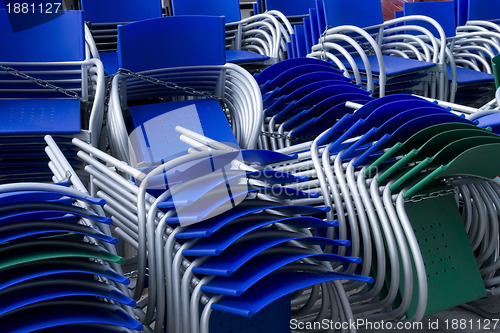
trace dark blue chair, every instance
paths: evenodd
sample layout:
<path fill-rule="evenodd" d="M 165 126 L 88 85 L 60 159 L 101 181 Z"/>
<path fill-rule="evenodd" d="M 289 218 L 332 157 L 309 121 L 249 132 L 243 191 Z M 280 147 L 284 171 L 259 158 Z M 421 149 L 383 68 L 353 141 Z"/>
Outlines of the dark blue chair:
<path fill-rule="evenodd" d="M 0 41 L 5 45 L 9 45 L 0 56 L 0 62 L 2 74 L 0 78 L 0 94 L 1 116 L 4 120 L 0 126 L 1 155 L 3 162 L 0 168 L 0 183 L 20 181 L 51 181 L 51 172 L 47 165 L 48 161 L 43 151 L 43 135 L 53 134 L 60 143 L 67 142 L 74 136 L 83 135 L 94 144 L 98 144 L 101 131 L 104 103 L 104 76 L 101 62 L 96 59 L 87 59 L 85 52 L 85 40 L 83 14 L 79 11 L 70 11 L 52 18 L 46 22 L 20 31 L 13 31 L 11 22 L 5 9 L 0 9 Z M 72 152 L 66 149 L 61 145 L 68 157 L 72 157 Z M 74 158 L 69 162 L 75 164 Z M 90 85 L 91 80 L 96 84 Z"/>
<path fill-rule="evenodd" d="M 81 0 L 81 8 L 84 12 L 84 18 L 88 25 L 99 54 L 99 57 L 103 63 L 106 73 L 112 75 L 117 72 L 118 68 L 117 56 L 116 52 L 117 46 L 117 25 L 158 17 L 162 16 L 161 0 L 135 1 L 136 0 L 119 1 L 113 0 L 104 2 L 93 0 Z"/>

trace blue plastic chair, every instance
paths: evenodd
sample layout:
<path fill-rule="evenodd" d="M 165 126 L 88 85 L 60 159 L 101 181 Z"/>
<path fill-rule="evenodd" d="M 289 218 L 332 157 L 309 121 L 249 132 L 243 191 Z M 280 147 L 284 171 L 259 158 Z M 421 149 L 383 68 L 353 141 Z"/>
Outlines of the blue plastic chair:
<path fill-rule="evenodd" d="M 9 331 L 20 332 L 69 324 L 106 323 L 102 330 L 115 331 L 122 329 L 141 329 L 142 325 L 129 315 L 135 303 L 128 295 L 127 285 L 131 282 L 116 271 L 122 272 L 119 263 L 123 263 L 123 258 L 117 256 L 114 246 L 117 242 L 116 238 L 110 236 L 109 224 L 111 219 L 100 215 L 99 206 L 104 204 L 103 200 L 89 197 L 86 193 L 56 185 L 28 183 L 29 184 L 12 184 L 0 186 L 0 200 L 2 204 L 0 215 L 0 252 L 3 258 L 0 263 L 0 292 L 2 299 L 0 306 L 2 326 Z M 75 206 L 73 200 L 87 203 L 90 207 L 86 208 Z M 115 301 L 115 305 L 103 303 L 95 297 Z M 20 322 L 16 316 L 23 316 L 31 312 L 33 313 Z M 102 313 L 87 311 L 92 308 L 101 308 Z M 56 318 L 48 318 L 57 307 Z M 83 304 L 77 301 L 80 296 L 87 299 Z M 109 280 L 94 280 L 97 275 Z"/>
<path fill-rule="evenodd" d="M 467 8 L 468 9 L 467 14 L 468 12 L 467 19 L 468 21 L 473 20 L 496 20 L 500 19 L 500 8 L 499 4 L 495 1 L 477 0 L 469 0 Z"/>
<path fill-rule="evenodd" d="M 50 182 L 50 172 L 47 168 L 47 161 L 43 151 L 43 134 L 54 134 L 61 143 L 81 133 L 85 123 L 90 123 L 90 140 L 97 145 L 101 130 L 104 96 L 104 78 L 100 61 L 95 59 L 86 59 L 85 50 L 85 39 L 82 12 L 78 11 L 66 12 L 42 24 L 20 31 L 13 32 L 6 10 L 1 9 L 0 16 L 1 43 L 8 45 L 0 57 L 0 64 L 6 67 L 0 81 L 0 104 L 4 121 L 0 127 L 1 152 L 6 162 L 1 166 L 2 182 L 21 180 L 44 181 Z M 11 75 L 16 71 L 27 74 L 33 78 L 27 79 Z M 89 77 L 96 81 L 95 90 L 87 84 Z M 34 80 L 41 80 L 42 84 L 36 84 Z M 58 89 L 45 87 L 55 85 Z M 72 152 L 67 152 L 69 158 Z M 4 179 L 10 175 L 10 180 Z"/>
<path fill-rule="evenodd" d="M 336 66 L 345 67 L 356 78 L 356 82 L 365 81 L 369 89 L 373 90 L 372 82 L 378 87 L 380 96 L 385 95 L 385 89 L 396 90 L 407 89 L 407 87 L 398 85 L 398 77 L 407 82 L 411 81 L 424 82 L 429 72 L 441 73 L 444 65 L 444 44 L 440 47 L 433 46 L 435 52 L 432 56 L 428 55 L 423 58 L 419 52 L 402 57 L 398 52 L 397 41 L 393 35 L 398 24 L 404 22 L 405 18 L 383 22 L 381 5 L 379 1 L 366 1 L 362 0 L 349 2 L 334 0 L 325 0 L 323 12 L 325 19 L 325 26 L 332 27 L 325 37 L 326 44 L 321 41 L 314 46 L 311 55 L 317 58 L 331 55 L 329 61 L 336 62 Z M 346 40 L 346 34 L 357 39 L 358 45 L 362 45 L 364 50 L 354 50 L 355 42 Z M 340 48 L 353 52 L 357 55 L 351 59 L 334 48 Z M 374 33 L 382 42 L 380 46 L 372 38 L 367 36 L 366 32 Z M 425 88 L 419 94 L 435 93 L 435 86 L 431 86 L 429 90 Z M 440 83 L 437 88 L 441 99 L 444 95 L 444 87 Z M 365 75 L 360 79 L 354 70 L 358 70 Z M 444 35 L 440 36 L 441 42 L 445 39 Z M 364 52 L 367 58 L 363 60 Z M 419 51 L 426 53 L 425 49 Z M 345 28 L 350 25 L 354 27 Z M 332 43 L 330 47 L 327 43 Z M 391 81 L 396 83 L 391 85 Z"/>
<path fill-rule="evenodd" d="M 116 51 L 117 47 L 116 41 L 117 35 L 117 25 L 148 19 L 153 18 L 162 17 L 162 12 L 161 1 L 157 0 L 151 0 L 138 2 L 134 0 L 120 1 L 110 1 L 102 2 L 94 0 L 81 0 L 81 8 L 84 12 L 85 21 L 88 22 L 90 31 L 99 53 L 99 57 L 103 63 L 106 73 L 111 75 L 117 72 L 118 68 Z"/>
<path fill-rule="evenodd" d="M 226 43 L 228 50 L 226 58 L 228 62 L 244 65 L 252 65 L 262 66 L 271 61 L 273 63 L 283 59 L 283 47 L 282 43 L 289 41 L 288 30 L 282 30 L 282 27 L 275 24 L 278 22 L 274 16 L 266 13 L 256 15 L 252 17 L 242 20 L 239 1 L 235 0 L 212 0 L 208 1 L 194 0 L 172 0 L 173 16 L 184 15 L 199 15 L 224 16 L 226 24 Z M 267 24 L 258 26 L 258 22 L 261 20 Z M 287 20 L 284 24 L 290 26 Z M 287 19 L 283 17 L 277 19 Z"/>
<path fill-rule="evenodd" d="M 262 116 L 258 108 L 259 97 L 251 95 L 250 99 L 241 100 L 251 94 L 258 93 L 256 84 L 249 75 L 238 76 L 233 82 L 237 85 L 244 84 L 251 89 L 238 90 L 233 94 L 233 90 L 225 87 L 226 83 L 221 74 L 224 69 L 230 77 L 243 71 L 240 67 L 226 63 L 224 44 L 224 18 L 207 16 L 175 16 L 142 21 L 120 26 L 118 36 L 118 61 L 120 67 L 148 76 L 152 76 L 163 82 L 173 82 L 178 86 L 186 89 L 168 89 L 160 84 L 152 84 L 136 77 L 121 76 L 113 83 L 118 87 L 119 80 L 126 79 L 127 87 L 125 98 L 129 102 L 161 97 L 171 100 L 182 100 L 193 96 L 204 99 L 208 98 L 212 100 L 130 106 L 133 121 L 128 130 L 124 126 L 119 128 L 122 134 L 111 137 L 112 153 L 124 160 L 128 160 L 128 142 L 122 141 L 122 135 L 127 136 L 133 132 L 135 143 L 143 147 L 159 144 L 158 149 L 166 154 L 164 147 L 158 135 L 180 142 L 173 128 L 178 124 L 199 132 L 204 128 L 207 133 L 224 142 L 234 144 L 235 140 L 223 111 L 220 106 L 218 100 L 231 99 L 227 104 L 231 113 L 235 115 L 234 127 L 237 141 L 241 144 L 251 147 L 256 145 L 258 124 Z M 123 111 L 119 105 L 112 107 L 114 123 L 125 125 L 123 119 Z M 191 42 L 186 43 L 191 35 L 202 28 L 210 32 L 204 39 L 196 39 Z M 166 34 L 173 36 L 168 44 L 150 43 L 149 38 L 161 38 Z M 156 140 L 145 140 L 141 129 L 150 128 Z M 155 131 L 162 122 L 171 128 L 167 131 Z M 191 115 L 199 120 L 193 123 L 186 115 L 188 108 Z M 213 51 L 200 54 L 199 49 L 205 49 L 209 44 Z M 170 156 L 174 156 L 176 152 L 155 159 L 157 162 Z M 186 145 L 174 146 L 179 154 Z M 247 96 L 235 95 L 241 91 L 245 92 Z M 145 151 L 137 156 L 147 156 L 149 152 Z M 186 27 L 180 32 L 176 32 L 179 26 Z M 249 117 L 237 113 L 250 112 Z M 235 99 L 244 104 L 234 104 Z M 249 106 L 249 100 L 256 102 Z"/>
<path fill-rule="evenodd" d="M 473 51 L 475 45 L 480 45 L 481 36 L 474 33 L 465 33 L 456 34 L 455 11 L 454 3 L 450 1 L 440 1 L 436 2 L 412 3 L 404 3 L 404 15 L 425 15 L 434 19 L 442 26 L 448 40 L 450 46 L 452 59 L 448 58 L 447 74 L 450 87 L 450 95 L 449 100 L 453 102 L 458 95 L 458 103 L 465 104 L 483 97 L 486 91 L 481 88 L 491 86 L 494 78 L 490 68 L 486 68 L 487 72 L 481 72 L 467 66 L 468 63 L 477 63 L 476 57 L 481 56 L 485 59 L 488 55 L 479 50 Z M 437 31 L 429 26 L 424 26 L 436 36 Z M 474 44 L 469 45 L 465 44 L 468 38 L 474 40 Z M 478 89 L 476 94 L 473 92 L 476 87 Z M 461 66 L 466 66 L 469 68 L 459 67 Z M 407 22 L 408 25 L 413 22 Z M 458 91 L 462 92 L 457 95 Z"/>

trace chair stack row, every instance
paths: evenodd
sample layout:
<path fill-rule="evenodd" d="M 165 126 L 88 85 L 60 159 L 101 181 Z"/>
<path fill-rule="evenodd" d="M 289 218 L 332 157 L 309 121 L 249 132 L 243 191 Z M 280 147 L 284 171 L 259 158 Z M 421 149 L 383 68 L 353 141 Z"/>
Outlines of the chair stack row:
<path fill-rule="evenodd" d="M 138 250 L 138 276 L 135 297 L 139 299 L 147 285 L 148 294 L 143 321 L 147 325 L 154 323 L 155 331 L 190 332 L 207 332 L 217 317 L 210 314 L 216 310 L 232 314 L 231 320 L 238 322 L 238 316 L 252 318 L 265 308 L 292 292 L 320 284 L 323 295 L 346 297 L 343 290 L 335 281 L 348 280 L 370 282 L 371 278 L 343 272 L 342 265 L 359 264 L 359 259 L 344 254 L 350 251 L 336 249 L 350 246 L 350 242 L 320 236 L 336 226 L 336 222 L 323 219 L 327 208 L 292 204 L 291 199 L 307 199 L 319 195 L 296 190 L 286 184 L 304 181 L 306 177 L 294 177 L 285 173 L 266 170 L 266 163 L 284 161 L 293 162 L 293 156 L 254 151 L 240 151 L 213 140 L 202 139 L 197 147 L 202 150 L 170 160 L 145 173 L 101 152 L 75 138 L 74 144 L 79 147 L 78 157 L 87 163 L 86 171 L 91 175 L 99 197 L 106 198 L 105 211 L 112 216 L 117 226 L 115 232 Z M 282 329 L 289 326 L 289 306 L 281 305 L 280 311 L 267 314 L 266 325 L 275 325 L 279 321 Z M 341 321 L 335 309 L 342 308 L 343 316 L 349 313 L 342 302 L 323 301 L 321 306 L 332 309 L 321 315 L 330 320 Z M 199 134 L 181 128 L 182 134 L 195 141 L 199 140 Z M 314 294 L 297 303 L 317 302 Z M 125 178 L 105 167 L 111 165 L 125 174 Z M 301 316 L 311 316 L 318 311 L 313 309 Z M 209 152 L 203 152 L 202 146 L 214 148 Z M 323 247 L 332 248 L 332 253 L 324 253 Z M 129 176 L 136 180 L 136 184 L 130 181 Z M 249 322 L 258 323 L 262 318 Z"/>
<path fill-rule="evenodd" d="M 51 20 L 47 17 L 47 23 L 16 32 L 15 19 L 11 22 L 6 9 L 0 9 L 0 40 L 5 47 L 0 57 L 0 109 L 2 121 L 0 125 L 0 154 L 2 162 L 0 169 L 0 183 L 7 183 L 19 181 L 50 181 L 52 172 L 47 166 L 48 160 L 43 151 L 44 144 L 43 135 L 50 134 L 61 144 L 72 164 L 76 162 L 70 158 L 75 155 L 63 145 L 70 142 L 71 138 L 77 136 L 94 144 L 99 141 L 104 107 L 104 76 L 101 62 L 87 57 L 85 50 L 84 25 L 82 12 L 72 11 Z"/>
<path fill-rule="evenodd" d="M 132 312 L 135 302 L 128 295 L 127 285 L 131 282 L 122 276 L 119 264 L 123 263 L 123 258 L 117 256 L 114 249 L 117 239 L 110 236 L 109 227 L 112 220 L 102 215 L 103 200 L 92 198 L 84 193 L 67 187 L 63 184 L 58 185 L 35 183 L 19 183 L 0 186 L 1 215 L 0 220 L 0 251 L 2 258 L 0 265 L 0 315 L 0 324 L 5 332 L 66 332 L 71 330 L 78 332 L 130 332 L 142 329 L 142 325 L 134 319 Z"/>
<path fill-rule="evenodd" d="M 260 140 L 275 140 L 276 152 L 299 155 L 299 162 L 294 165 L 273 164 L 273 170 L 288 172 L 295 176 L 309 176 L 309 180 L 294 188 L 307 192 L 318 191 L 322 197 L 308 203 L 331 207 L 326 218 L 339 221 L 338 235 L 342 240 L 347 234 L 352 242 L 350 253 L 363 259 L 356 272 L 375 277 L 373 286 L 351 294 L 350 299 L 354 315 L 371 320 L 393 320 L 405 315 L 408 320 L 421 320 L 424 316 L 489 295 L 489 299 L 495 299 L 495 286 L 499 263 L 493 253 L 499 248 L 490 241 L 498 236 L 498 223 L 495 204 L 498 198 L 498 185 L 495 179 L 498 173 L 498 164 L 490 156 L 498 151 L 498 135 L 491 132 L 487 118 L 496 115 L 461 117 L 436 104 L 415 96 L 399 94 L 358 102 L 350 101 L 346 92 L 341 106 L 331 104 L 325 113 L 342 108 L 344 112 L 336 114 L 312 140 L 295 143 L 290 140 L 280 145 L 279 140 L 264 132 Z M 288 75 L 314 63 L 315 59 L 292 59 L 272 66 L 257 76 L 263 90 L 279 81 L 280 75 L 266 76 L 274 71 Z M 300 103 L 285 98 L 281 110 L 285 110 Z M 324 102 L 319 100 L 304 108 L 312 111 Z M 474 219 L 480 206 L 484 207 L 483 219 Z M 358 290 L 359 284 L 345 284 L 346 290 Z M 466 293 L 461 288 L 466 282 L 470 287 Z M 289 133 L 276 131 L 282 124 L 272 127 L 278 134 Z M 316 127 L 309 124 L 310 131 L 315 134 Z M 491 160 L 488 166 L 478 161 Z M 281 89 L 277 83 L 275 90 Z"/>

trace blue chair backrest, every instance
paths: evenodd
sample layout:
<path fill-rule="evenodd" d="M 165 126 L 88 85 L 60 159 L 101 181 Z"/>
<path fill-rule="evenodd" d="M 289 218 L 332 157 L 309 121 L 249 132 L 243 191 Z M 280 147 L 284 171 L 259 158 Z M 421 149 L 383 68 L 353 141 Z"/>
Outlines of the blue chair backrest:
<path fill-rule="evenodd" d="M 430 2 L 404 2 L 404 16 L 415 15 L 422 15 L 430 17 L 438 22 L 444 30 L 446 37 L 454 37 L 456 34 L 456 27 L 455 4 L 453 1 L 434 1 Z M 430 24 L 420 21 L 414 23 L 429 30 L 434 36 L 439 37 L 437 30 Z M 405 24 L 412 24 L 412 22 L 408 22 Z"/>
<path fill-rule="evenodd" d="M 61 15 L 49 21 L 24 30 L 13 32 L 10 20 L 5 9 L 0 9 L 0 43 L 2 47 L 0 54 L 0 62 L 49 62 L 72 61 L 81 61 L 85 59 L 85 51 L 84 25 L 83 16 L 81 11 L 68 11 Z"/>
<path fill-rule="evenodd" d="M 342 25 L 352 25 L 360 27 L 366 27 L 383 23 L 383 19 L 382 8 L 380 0 L 324 0 L 324 8 L 326 21 L 326 25 L 334 27 Z"/>
<path fill-rule="evenodd" d="M 118 66 L 134 71 L 186 66 L 209 65 L 225 65 L 225 32 L 224 17 L 204 16 L 173 16 L 146 20 L 123 25 L 118 27 Z M 201 31 L 205 31 L 203 38 L 193 38 Z"/>
<path fill-rule="evenodd" d="M 500 1 L 496 0 L 469 0 L 468 11 L 468 20 L 491 20 L 500 19 Z"/>
<path fill-rule="evenodd" d="M 266 10 L 277 10 L 283 13 L 284 15 L 289 16 L 305 15 L 309 13 L 309 8 L 316 8 L 316 0 L 292 0 L 294 1 L 286 0 L 265 0 L 265 6 Z"/>
<path fill-rule="evenodd" d="M 456 9 L 456 12 L 457 26 L 461 26 L 466 24 L 467 20 L 468 12 L 468 0 L 454 0 Z"/>
<path fill-rule="evenodd" d="M 239 1 L 237 0 L 171 0 L 172 8 L 174 16 L 183 15 L 202 15 L 221 16 L 225 16 L 226 23 L 236 22 L 241 20 L 241 15 Z"/>
<path fill-rule="evenodd" d="M 84 12 L 85 20 L 93 23 L 130 22 L 152 18 L 158 17 L 162 17 L 162 11 L 161 0 L 88 0 L 81 0 L 81 8 Z"/>

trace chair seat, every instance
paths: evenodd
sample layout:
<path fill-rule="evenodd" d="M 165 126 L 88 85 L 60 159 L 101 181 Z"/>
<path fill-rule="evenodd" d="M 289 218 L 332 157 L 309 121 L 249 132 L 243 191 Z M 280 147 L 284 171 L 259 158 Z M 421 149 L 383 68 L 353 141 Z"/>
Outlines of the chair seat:
<path fill-rule="evenodd" d="M 14 99 L 10 100 L 0 100 L 0 117 L 2 121 L 0 124 L 0 134 L 74 134 L 79 133 L 81 128 L 80 113 L 80 102 L 75 99 L 31 99 L 17 100 Z"/>
<path fill-rule="evenodd" d="M 494 75 L 460 67 L 456 67 L 457 75 L 457 81 L 458 85 L 465 85 L 477 83 L 494 83 Z M 451 70 L 450 66 L 447 66 L 449 80 L 451 80 Z"/>
<path fill-rule="evenodd" d="M 230 63 L 239 64 L 257 63 L 266 61 L 267 60 L 271 58 L 254 52 L 242 50 L 236 50 L 232 49 L 230 50 L 226 50 L 226 61 Z"/>
<path fill-rule="evenodd" d="M 394 76 L 406 74 L 412 72 L 425 70 L 435 66 L 436 64 L 434 63 L 392 56 L 387 56 L 383 55 L 382 58 L 384 62 L 386 76 Z M 368 56 L 368 58 L 371 68 L 373 74 L 380 75 L 380 71 L 376 55 L 371 55 L 373 56 Z M 354 58 L 356 64 L 361 71 L 365 71 L 366 69 L 361 58 L 359 57 Z M 350 69 L 352 69 L 348 63 L 344 64 Z"/>
<path fill-rule="evenodd" d="M 191 146 L 179 140 L 180 134 L 175 131 L 175 126 L 181 126 L 218 141 L 237 147 L 236 141 L 226 117 L 218 101 L 214 100 L 197 100 L 193 101 L 172 102 L 134 106 L 130 107 L 133 130 L 130 135 L 131 143 L 136 154 L 138 162 L 145 162 L 149 164 L 174 158 L 185 154 Z"/>

